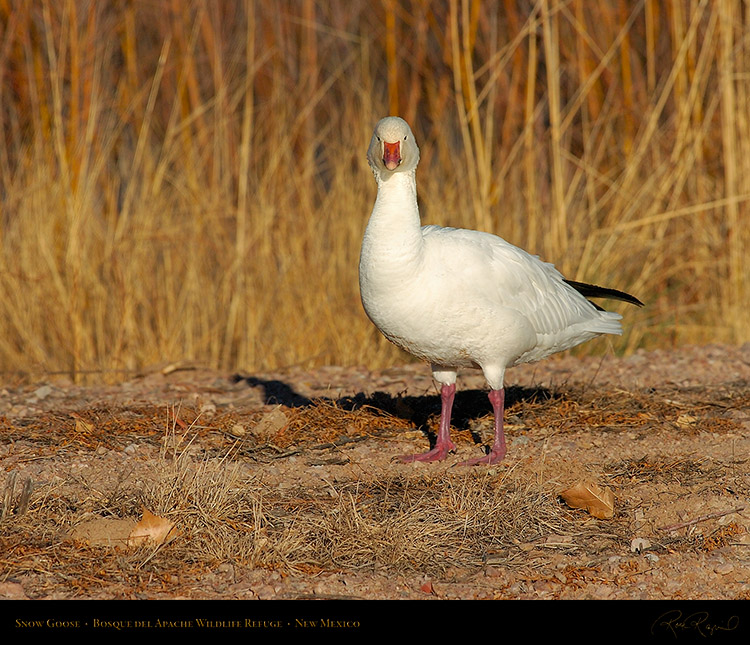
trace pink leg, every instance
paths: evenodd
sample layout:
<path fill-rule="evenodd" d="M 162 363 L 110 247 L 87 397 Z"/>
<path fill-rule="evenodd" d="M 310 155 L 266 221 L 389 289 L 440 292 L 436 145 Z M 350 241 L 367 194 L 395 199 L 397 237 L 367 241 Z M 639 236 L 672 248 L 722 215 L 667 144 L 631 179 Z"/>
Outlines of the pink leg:
<path fill-rule="evenodd" d="M 493 407 L 495 417 L 494 432 L 494 443 L 490 452 L 483 457 L 463 462 L 458 465 L 463 466 L 483 464 L 493 465 L 503 460 L 506 454 L 506 447 L 503 424 L 504 408 L 504 389 L 490 391 L 488 396 Z"/>
<path fill-rule="evenodd" d="M 450 438 L 450 425 L 453 402 L 456 390 L 456 384 L 449 385 L 443 385 L 441 389 L 441 396 L 442 404 L 440 424 L 436 443 L 433 449 L 428 452 L 421 454 L 399 456 L 400 460 L 406 463 L 417 461 L 429 462 L 442 460 L 446 458 L 449 452 L 453 451 L 457 448 Z"/>

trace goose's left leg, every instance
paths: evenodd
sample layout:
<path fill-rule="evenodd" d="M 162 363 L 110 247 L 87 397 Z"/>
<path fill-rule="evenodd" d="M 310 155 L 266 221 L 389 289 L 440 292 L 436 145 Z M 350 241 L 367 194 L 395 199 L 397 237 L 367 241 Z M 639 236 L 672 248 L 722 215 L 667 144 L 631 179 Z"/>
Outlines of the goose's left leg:
<path fill-rule="evenodd" d="M 483 464 L 493 465 L 503 460 L 506 454 L 506 445 L 503 422 L 504 412 L 504 388 L 499 389 L 491 389 L 488 396 L 493 408 L 495 417 L 494 424 L 494 443 L 489 453 L 483 457 L 465 461 L 459 464 L 463 466 Z"/>

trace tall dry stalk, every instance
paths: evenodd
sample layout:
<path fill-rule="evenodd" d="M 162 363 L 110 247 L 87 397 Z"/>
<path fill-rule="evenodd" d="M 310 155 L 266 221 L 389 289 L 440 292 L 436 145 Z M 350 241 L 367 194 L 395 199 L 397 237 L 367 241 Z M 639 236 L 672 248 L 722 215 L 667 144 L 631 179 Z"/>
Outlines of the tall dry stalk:
<path fill-rule="evenodd" d="M 739 313 L 736 303 L 742 302 L 743 262 L 743 252 L 740 247 L 742 225 L 739 218 L 739 207 L 736 198 L 738 194 L 738 170 L 736 113 L 734 47 L 734 26 L 737 20 L 735 3 L 728 0 L 722 0 L 719 10 L 720 36 L 719 50 L 721 106 L 722 139 L 724 166 L 724 194 L 727 199 L 727 236 L 728 258 L 727 283 L 724 309 L 726 319 L 731 322 Z M 734 329 L 738 331 L 735 319 Z"/>
<path fill-rule="evenodd" d="M 550 7 L 550 0 L 541 0 L 542 18 L 543 50 L 546 63 L 547 93 L 547 103 L 550 125 L 550 142 L 549 146 L 551 163 L 552 205 L 553 210 L 551 232 L 546 238 L 549 242 L 545 247 L 548 256 L 565 258 L 569 235 L 568 226 L 567 207 L 564 195 L 563 154 L 563 132 L 561 126 L 560 65 L 559 18 L 556 6 Z M 567 269 L 566 265 L 562 267 L 563 271 Z"/>

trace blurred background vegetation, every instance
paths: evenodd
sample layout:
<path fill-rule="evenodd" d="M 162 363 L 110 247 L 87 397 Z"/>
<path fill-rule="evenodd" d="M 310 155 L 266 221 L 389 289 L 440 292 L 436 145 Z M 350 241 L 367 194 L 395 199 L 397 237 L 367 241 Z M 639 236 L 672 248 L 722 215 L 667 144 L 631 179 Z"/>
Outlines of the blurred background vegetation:
<path fill-rule="evenodd" d="M 748 313 L 750 154 L 750 11 L 741 0 L 503 0 L 0 0 L 0 372 L 112 379 L 149 364 L 186 359 L 225 369 L 259 370 L 291 365 L 366 364 L 374 368 L 407 359 L 378 335 L 361 310 L 357 280 L 358 249 L 376 190 L 364 156 L 373 124 L 389 112 L 410 120 L 423 151 L 418 177 L 423 222 L 489 230 L 555 264 L 570 277 L 632 291 L 648 305 L 642 310 L 627 309 L 624 337 L 611 340 L 616 351 L 711 342 L 741 343 L 750 340 Z M 602 340 L 581 350 L 602 351 Z"/>

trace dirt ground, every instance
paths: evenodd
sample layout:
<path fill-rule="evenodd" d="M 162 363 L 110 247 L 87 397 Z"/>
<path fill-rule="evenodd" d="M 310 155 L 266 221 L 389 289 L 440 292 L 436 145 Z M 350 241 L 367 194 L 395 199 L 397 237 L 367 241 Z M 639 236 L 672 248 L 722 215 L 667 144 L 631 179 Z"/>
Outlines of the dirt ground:
<path fill-rule="evenodd" d="M 416 364 L 372 372 L 363 367 L 331 367 L 260 374 L 217 373 L 187 365 L 164 366 L 115 385 L 77 385 L 61 380 L 5 384 L 0 393 L 0 598 L 13 599 L 505 599 L 749 599 L 750 590 L 750 347 L 711 346 L 637 353 L 627 358 L 558 358 L 509 370 L 506 418 L 509 453 L 498 466 L 457 467 L 490 441 L 492 418 L 481 375 L 469 372 L 460 376 L 454 418 L 457 453 L 439 464 L 402 464 L 393 457 L 427 449 L 439 415 L 439 397 L 426 365 Z M 576 484 L 613 492 L 611 517 L 569 505 L 560 494 Z M 167 538 L 129 547 L 127 537 L 145 510 L 174 525 Z"/>

